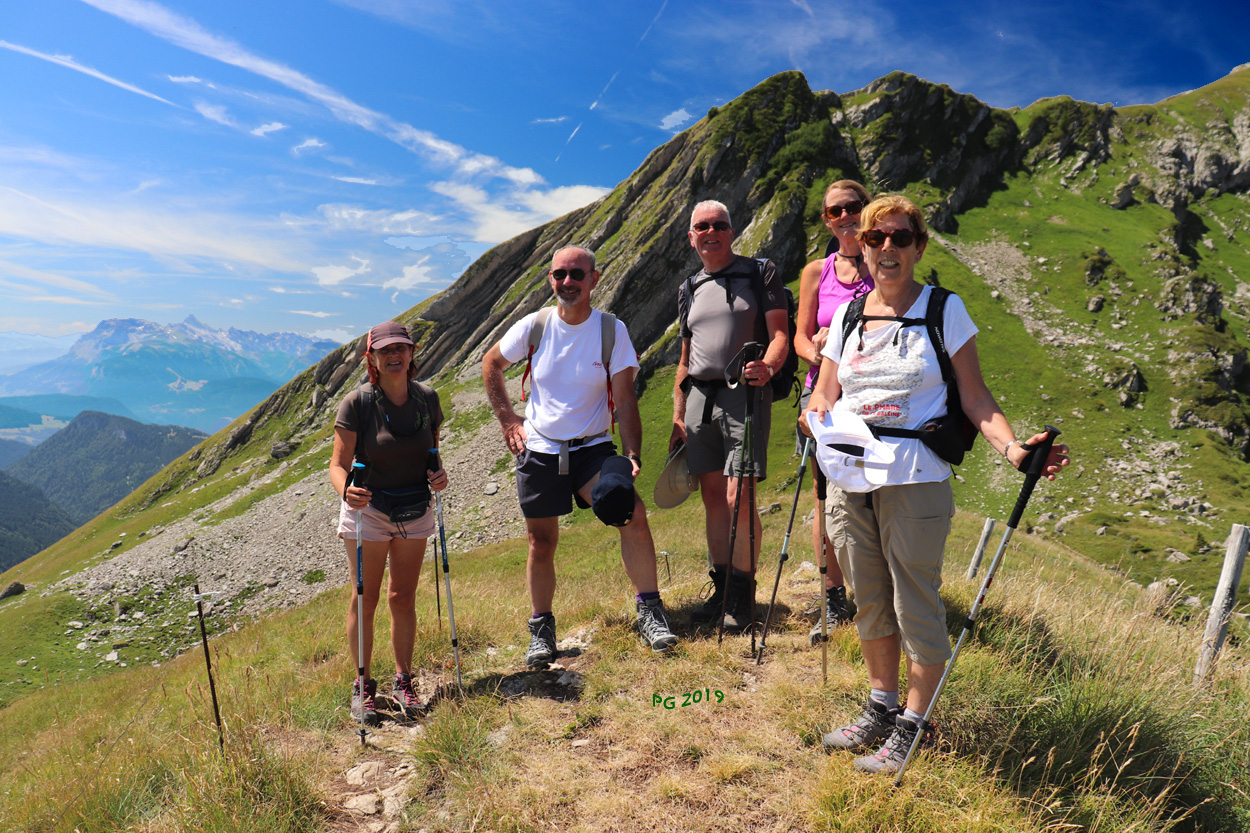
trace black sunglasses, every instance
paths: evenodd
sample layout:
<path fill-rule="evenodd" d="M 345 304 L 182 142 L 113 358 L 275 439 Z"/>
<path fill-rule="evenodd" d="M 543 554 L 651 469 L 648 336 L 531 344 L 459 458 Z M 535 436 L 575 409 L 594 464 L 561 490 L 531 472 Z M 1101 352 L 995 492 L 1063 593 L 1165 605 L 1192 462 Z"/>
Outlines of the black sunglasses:
<path fill-rule="evenodd" d="M 705 232 L 712 230 L 719 232 L 728 231 L 731 227 L 729 223 L 725 221 L 716 221 L 714 222 L 700 222 L 692 224 L 691 229 L 697 232 Z"/>
<path fill-rule="evenodd" d="M 891 232 L 886 232 L 879 229 L 869 229 L 860 232 L 859 236 L 862 242 L 869 247 L 874 249 L 882 247 L 889 238 L 897 248 L 905 248 L 913 244 L 917 239 L 917 233 L 910 229 L 897 229 Z"/>
<path fill-rule="evenodd" d="M 587 273 L 579 267 L 571 270 L 557 269 L 551 272 L 552 277 L 558 282 L 563 281 L 566 276 L 572 278 L 572 280 L 579 282 L 585 278 Z"/>
<path fill-rule="evenodd" d="M 844 211 L 847 215 L 857 215 L 861 213 L 865 205 L 862 201 L 854 201 L 843 205 L 830 205 L 825 207 L 824 211 L 824 215 L 830 219 L 838 219 Z"/>

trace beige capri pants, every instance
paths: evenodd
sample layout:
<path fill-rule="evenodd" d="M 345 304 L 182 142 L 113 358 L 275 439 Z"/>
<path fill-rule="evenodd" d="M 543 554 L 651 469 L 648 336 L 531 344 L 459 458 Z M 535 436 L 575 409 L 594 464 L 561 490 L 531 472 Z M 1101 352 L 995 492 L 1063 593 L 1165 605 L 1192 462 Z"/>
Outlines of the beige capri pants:
<path fill-rule="evenodd" d="M 871 640 L 899 634 L 902 650 L 911 661 L 927 666 L 944 664 L 951 654 L 944 604 L 940 596 L 944 550 L 954 512 L 953 494 L 949 479 L 937 482 L 885 486 L 871 493 L 847 493 L 831 488 L 827 516 L 828 535 L 840 565 L 853 590 L 858 611 L 855 621 L 861 640 Z"/>

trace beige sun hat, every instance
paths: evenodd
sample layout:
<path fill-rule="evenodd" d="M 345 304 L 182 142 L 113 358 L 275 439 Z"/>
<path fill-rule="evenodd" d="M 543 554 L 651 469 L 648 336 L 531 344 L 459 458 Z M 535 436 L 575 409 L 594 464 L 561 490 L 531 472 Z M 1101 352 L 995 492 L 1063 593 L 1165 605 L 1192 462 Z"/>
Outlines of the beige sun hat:
<path fill-rule="evenodd" d="M 698 479 L 689 473 L 686 449 L 684 442 L 679 442 L 667 459 L 665 466 L 658 479 L 653 494 L 653 499 L 656 506 L 662 508 L 672 508 L 681 504 L 691 494 L 699 490 Z"/>

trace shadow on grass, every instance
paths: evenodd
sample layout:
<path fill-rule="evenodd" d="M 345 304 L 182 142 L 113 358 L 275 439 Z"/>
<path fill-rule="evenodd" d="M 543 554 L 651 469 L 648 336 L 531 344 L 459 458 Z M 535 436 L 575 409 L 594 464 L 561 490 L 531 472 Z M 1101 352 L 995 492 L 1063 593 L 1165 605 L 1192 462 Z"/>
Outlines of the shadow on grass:
<path fill-rule="evenodd" d="M 1244 740 L 1223 737 L 1211 722 L 1192 719 L 1187 691 L 1168 698 L 1152 688 L 1124 682 L 1130 675 L 1106 666 L 1106 658 L 1061 644 L 1043 618 L 985 606 L 968 641 L 990 649 L 1015 672 L 979 680 L 978 690 L 947 699 L 946 747 L 984 759 L 996 778 L 1034 806 L 1043 805 L 1054 818 L 1089 829 L 1105 829 L 1109 817 L 1149 818 L 1174 831 L 1219 831 L 1250 830 L 1250 814 L 1234 788 L 1245 756 L 1234 748 Z M 968 612 L 950 608 L 947 619 L 953 638 L 961 632 Z"/>

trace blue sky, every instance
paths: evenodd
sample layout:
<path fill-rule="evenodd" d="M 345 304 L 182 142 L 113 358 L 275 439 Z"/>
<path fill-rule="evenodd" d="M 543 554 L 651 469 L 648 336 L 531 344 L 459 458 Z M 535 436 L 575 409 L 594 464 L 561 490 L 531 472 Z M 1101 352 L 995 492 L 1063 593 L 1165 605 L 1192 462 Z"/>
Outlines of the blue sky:
<path fill-rule="evenodd" d="M 0 12 L 0 331 L 58 336 L 88 330 L 103 318 L 132 317 L 167 323 L 193 314 L 211 326 L 315 333 L 345 340 L 444 288 L 490 246 L 599 197 L 636 168 L 650 151 L 706 113 L 780 70 L 801 69 L 814 89 L 854 90 L 898 68 L 1007 108 L 1058 94 L 1121 105 L 1150 102 L 1209 83 L 1249 60 L 1250 3 L 1113 2 L 857 4 L 819 0 L 589 3 L 560 0 L 508 3 L 467 0 L 214 0 L 5 0 Z"/>

